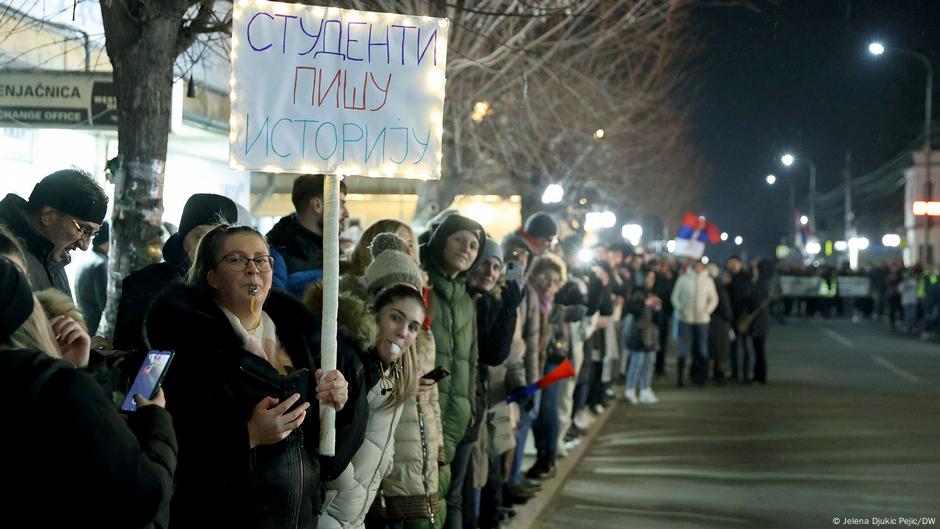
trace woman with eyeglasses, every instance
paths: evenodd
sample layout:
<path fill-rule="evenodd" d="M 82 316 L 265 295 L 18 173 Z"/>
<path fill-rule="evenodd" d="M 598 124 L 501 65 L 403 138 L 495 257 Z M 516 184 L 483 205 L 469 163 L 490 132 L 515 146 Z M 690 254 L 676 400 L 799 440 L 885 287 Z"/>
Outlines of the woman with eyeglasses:
<path fill-rule="evenodd" d="M 315 528 L 320 507 L 322 485 L 317 450 L 319 442 L 318 406 L 333 406 L 341 410 L 347 399 L 347 382 L 339 370 L 320 375 L 314 339 L 320 322 L 298 300 L 287 294 L 271 289 L 273 260 L 266 239 L 251 227 L 220 225 L 208 231 L 200 241 L 185 284 L 169 288 L 155 302 L 147 320 L 148 340 L 154 349 L 173 349 L 176 353 L 164 382 L 180 445 L 176 490 L 171 507 L 171 527 Z M 337 416 L 337 445 L 344 439 L 341 430 L 348 419 L 342 413 Z M 309 370 L 309 384 L 305 384 L 304 369 Z"/>

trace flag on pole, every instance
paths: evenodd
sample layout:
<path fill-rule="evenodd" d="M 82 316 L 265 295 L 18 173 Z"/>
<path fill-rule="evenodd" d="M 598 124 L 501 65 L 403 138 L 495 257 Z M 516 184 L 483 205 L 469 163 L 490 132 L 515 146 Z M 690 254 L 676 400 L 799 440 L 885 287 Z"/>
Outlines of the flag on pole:
<path fill-rule="evenodd" d="M 697 259 L 703 257 L 707 243 L 714 244 L 720 242 L 720 233 L 718 228 L 702 216 L 697 216 L 690 212 L 686 212 L 677 234 L 675 249 L 673 253 L 678 256 L 689 257 Z"/>

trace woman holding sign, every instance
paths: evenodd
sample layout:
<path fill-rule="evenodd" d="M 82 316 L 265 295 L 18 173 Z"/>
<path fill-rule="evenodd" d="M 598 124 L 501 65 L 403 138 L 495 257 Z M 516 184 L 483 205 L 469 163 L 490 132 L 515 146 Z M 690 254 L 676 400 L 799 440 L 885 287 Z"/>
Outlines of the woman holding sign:
<path fill-rule="evenodd" d="M 318 406 L 343 407 L 347 399 L 347 382 L 338 370 L 319 376 L 313 333 L 319 326 L 316 318 L 296 299 L 285 293 L 271 290 L 273 261 L 266 239 L 250 227 L 218 225 L 201 239 L 185 285 L 170 288 L 156 300 L 147 320 L 148 337 L 154 348 L 175 350 L 176 354 L 164 382 L 179 439 L 180 453 L 176 492 L 171 505 L 171 528 L 180 529 L 195 527 L 284 528 L 316 528 L 321 499 L 321 473 L 316 441 L 319 437 Z M 338 431 L 348 424 L 340 413 L 337 417 Z"/>

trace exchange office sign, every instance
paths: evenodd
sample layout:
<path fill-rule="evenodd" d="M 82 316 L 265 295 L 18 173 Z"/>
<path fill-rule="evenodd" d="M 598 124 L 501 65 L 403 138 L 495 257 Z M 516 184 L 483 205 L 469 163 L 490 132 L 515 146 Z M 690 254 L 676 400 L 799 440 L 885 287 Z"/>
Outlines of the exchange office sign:
<path fill-rule="evenodd" d="M 18 127 L 116 129 L 118 117 L 115 89 L 110 75 L 69 72 L 4 72 L 0 77 L 0 125 Z"/>

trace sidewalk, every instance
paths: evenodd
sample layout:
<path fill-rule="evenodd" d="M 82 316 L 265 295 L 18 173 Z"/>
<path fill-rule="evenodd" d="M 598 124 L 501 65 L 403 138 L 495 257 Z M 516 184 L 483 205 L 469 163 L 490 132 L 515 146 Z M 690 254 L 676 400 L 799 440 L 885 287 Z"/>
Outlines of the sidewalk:
<path fill-rule="evenodd" d="M 591 446 L 594 439 L 603 428 L 609 418 L 620 403 L 621 398 L 612 398 L 601 415 L 597 416 L 579 445 L 568 451 L 568 456 L 556 462 L 557 473 L 554 478 L 542 481 L 543 487 L 531 500 L 524 504 L 515 507 L 517 515 L 502 524 L 503 529 L 526 529 L 532 526 L 541 513 L 551 502 L 556 493 L 562 488 L 568 476 Z M 532 463 L 527 456 L 525 467 Z M 615 386 L 618 396 L 621 389 Z"/>

